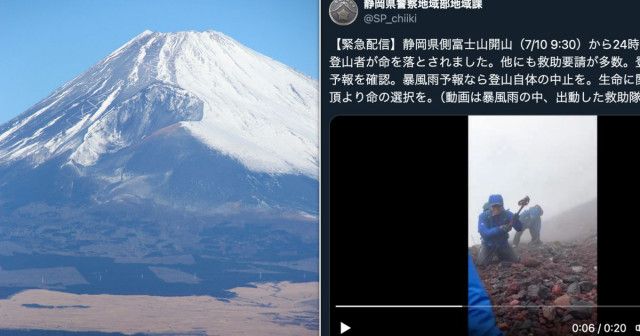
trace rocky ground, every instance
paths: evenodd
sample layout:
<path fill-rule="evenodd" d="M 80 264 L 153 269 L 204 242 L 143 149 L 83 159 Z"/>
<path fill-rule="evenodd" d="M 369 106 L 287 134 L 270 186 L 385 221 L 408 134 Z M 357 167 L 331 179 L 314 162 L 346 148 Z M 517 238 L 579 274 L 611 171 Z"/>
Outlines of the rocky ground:
<path fill-rule="evenodd" d="M 522 244 L 517 250 L 522 259 L 517 263 L 498 262 L 484 267 L 478 267 L 479 273 L 492 300 L 493 304 L 500 307 L 494 309 L 499 328 L 507 335 L 569 335 L 572 323 L 596 323 L 597 316 L 596 309 L 591 307 L 597 303 L 597 258 L 596 237 L 577 242 L 567 243 L 554 242 L 535 247 Z M 478 246 L 474 246 L 470 249 L 475 260 L 477 254 Z"/>

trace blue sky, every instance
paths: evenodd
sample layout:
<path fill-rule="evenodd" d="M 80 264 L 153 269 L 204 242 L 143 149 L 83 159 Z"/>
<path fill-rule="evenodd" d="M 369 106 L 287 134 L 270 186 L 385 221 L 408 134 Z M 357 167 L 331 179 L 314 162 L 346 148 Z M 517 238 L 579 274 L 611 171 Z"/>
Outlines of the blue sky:
<path fill-rule="evenodd" d="M 281 0 L 275 1 L 253 0 L 8 0 L 0 0 L 0 123 L 4 123 L 47 96 L 51 92 L 84 71 L 123 44 L 146 29 L 162 32 L 186 30 L 215 30 L 223 32 L 249 47 L 280 61 L 314 78 L 318 77 L 318 12 L 316 0 Z"/>

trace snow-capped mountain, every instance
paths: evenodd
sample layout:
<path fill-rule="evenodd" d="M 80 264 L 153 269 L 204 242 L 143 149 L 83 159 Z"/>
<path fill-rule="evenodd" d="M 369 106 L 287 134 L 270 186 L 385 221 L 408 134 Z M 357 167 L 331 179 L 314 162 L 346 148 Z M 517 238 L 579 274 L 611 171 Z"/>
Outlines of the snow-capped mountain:
<path fill-rule="evenodd" d="M 204 32 L 157 33 L 145 31 L 112 53 L 103 60 L 0 129 L 0 165 L 19 160 L 29 160 L 35 167 L 57 156 L 66 156 L 69 164 L 86 167 L 94 165 L 106 154 L 116 152 L 137 143 L 170 125 L 180 126 L 211 148 L 236 159 L 252 171 L 279 174 L 302 174 L 312 177 L 317 176 L 317 90 L 315 82 L 288 67 L 250 49 L 221 33 L 209 31 Z"/>
<path fill-rule="evenodd" d="M 275 210 L 307 216 L 317 213 L 317 182 L 318 160 L 317 125 L 317 91 L 316 82 L 285 65 L 258 53 L 217 31 L 162 33 L 145 31 L 52 94 L 0 128 L 0 204 L 11 210 L 30 204 L 105 204 L 109 202 L 151 202 L 155 204 L 214 212 L 240 212 L 244 209 Z"/>

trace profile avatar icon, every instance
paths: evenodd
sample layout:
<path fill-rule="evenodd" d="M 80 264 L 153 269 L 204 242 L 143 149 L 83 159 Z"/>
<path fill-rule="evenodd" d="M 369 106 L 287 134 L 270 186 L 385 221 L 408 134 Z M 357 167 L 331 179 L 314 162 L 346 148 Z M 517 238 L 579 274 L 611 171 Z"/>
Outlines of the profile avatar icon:
<path fill-rule="evenodd" d="M 354 0 L 333 0 L 330 5 L 329 10 L 329 15 L 334 23 L 343 26 L 349 25 L 353 23 L 356 19 L 358 15 L 358 7 Z"/>

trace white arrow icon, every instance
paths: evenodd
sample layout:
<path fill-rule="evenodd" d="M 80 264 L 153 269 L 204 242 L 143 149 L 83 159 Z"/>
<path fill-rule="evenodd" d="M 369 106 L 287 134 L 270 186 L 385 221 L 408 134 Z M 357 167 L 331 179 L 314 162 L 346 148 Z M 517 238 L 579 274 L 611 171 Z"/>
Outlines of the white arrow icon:
<path fill-rule="evenodd" d="M 351 329 L 351 327 L 342 322 L 340 324 L 340 334 L 344 334 L 347 331 Z"/>

